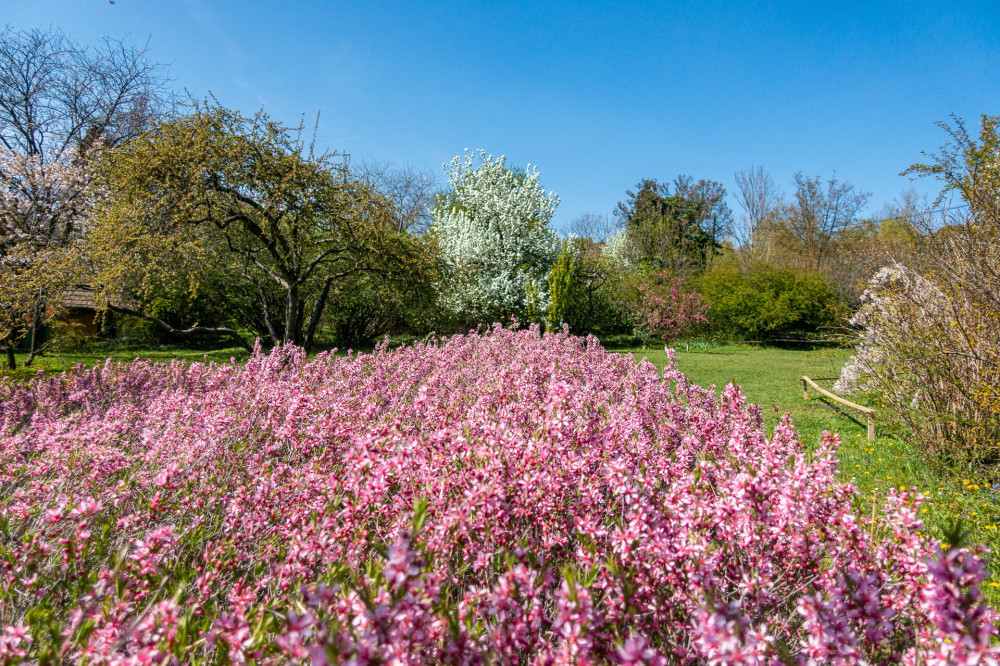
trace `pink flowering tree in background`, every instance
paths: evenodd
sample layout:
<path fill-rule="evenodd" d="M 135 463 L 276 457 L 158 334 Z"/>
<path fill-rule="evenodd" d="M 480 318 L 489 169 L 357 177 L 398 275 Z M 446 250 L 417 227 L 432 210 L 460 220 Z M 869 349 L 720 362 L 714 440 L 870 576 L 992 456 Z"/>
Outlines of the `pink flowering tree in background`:
<path fill-rule="evenodd" d="M 82 263 L 74 250 L 82 237 L 91 194 L 92 163 L 102 146 L 115 146 L 145 132 L 163 97 L 163 67 L 147 60 L 146 51 L 106 37 L 96 49 L 79 45 L 58 29 L 18 30 L 8 26 L 0 31 L 0 347 L 5 348 L 8 368 L 14 365 L 13 345 L 26 334 L 32 335 L 27 365 L 38 352 L 39 330 L 59 310 L 57 294 L 77 280 Z"/>
<path fill-rule="evenodd" d="M 837 481 L 837 438 L 829 435 L 816 451 L 802 445 L 787 418 L 768 435 L 760 411 L 730 385 L 719 394 L 691 385 L 670 360 L 664 369 L 603 350 L 595 339 L 496 327 L 491 331 L 361 355 L 307 355 L 292 346 L 254 354 L 245 365 L 113 363 L 21 384 L 0 383 L 0 662 L 116 664 L 538 663 L 703 664 L 998 664 L 996 614 L 979 596 L 986 569 L 980 550 L 954 547 L 944 554 L 919 521 L 922 494 L 892 490 L 876 516 L 854 515 L 854 486 Z"/>
<path fill-rule="evenodd" d="M 668 342 L 696 325 L 708 322 L 705 314 L 709 307 L 698 292 L 683 292 L 683 278 L 673 277 L 666 273 L 654 274 L 652 284 L 639 286 L 639 297 L 638 328 L 647 341 L 651 338 Z"/>
<path fill-rule="evenodd" d="M 14 368 L 13 346 L 22 335 L 31 335 L 31 346 L 26 364 L 30 363 L 39 348 L 38 340 L 41 327 L 61 311 L 58 294 L 79 281 L 83 265 L 79 252 L 79 241 L 84 237 L 87 212 L 94 195 L 92 170 L 88 166 L 99 148 L 95 143 L 84 156 L 70 144 L 46 158 L 38 154 L 20 154 L 0 145 L 0 346 L 7 348 L 7 367 Z"/>

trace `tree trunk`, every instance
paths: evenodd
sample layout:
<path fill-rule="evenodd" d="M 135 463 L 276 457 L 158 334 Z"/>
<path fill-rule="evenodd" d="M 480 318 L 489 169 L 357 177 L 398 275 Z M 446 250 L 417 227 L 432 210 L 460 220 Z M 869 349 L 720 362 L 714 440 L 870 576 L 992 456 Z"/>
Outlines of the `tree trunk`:
<path fill-rule="evenodd" d="M 276 346 L 281 344 L 281 339 L 272 317 L 268 301 L 267 295 L 260 283 L 253 281 L 258 290 L 265 325 L 271 340 L 271 344 Z"/>
<path fill-rule="evenodd" d="M 303 342 L 303 347 L 307 353 L 311 350 L 317 328 L 327 301 L 333 280 L 333 276 L 327 276 L 324 280 L 323 287 L 317 299 L 310 317 Z"/>
<path fill-rule="evenodd" d="M 40 351 L 40 347 L 39 336 L 44 329 L 44 322 L 41 316 L 41 306 L 36 302 L 33 312 L 30 333 L 30 341 L 28 353 L 24 365 L 29 368 Z"/>
<path fill-rule="evenodd" d="M 286 305 L 285 328 L 284 336 L 282 342 L 286 344 L 301 344 L 302 332 L 301 318 L 302 306 L 302 300 L 299 295 L 297 285 L 293 285 L 287 289 L 286 296 Z"/>
<path fill-rule="evenodd" d="M 5 346 L 7 366 L 8 370 L 15 370 L 17 367 L 15 352 L 13 343 L 9 343 Z"/>

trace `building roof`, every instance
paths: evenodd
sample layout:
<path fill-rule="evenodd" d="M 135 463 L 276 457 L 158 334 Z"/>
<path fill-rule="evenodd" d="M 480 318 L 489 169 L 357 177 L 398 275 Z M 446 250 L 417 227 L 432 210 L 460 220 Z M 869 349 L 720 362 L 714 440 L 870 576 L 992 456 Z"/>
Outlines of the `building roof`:
<path fill-rule="evenodd" d="M 90 287 L 81 285 L 67 290 L 63 292 L 62 297 L 63 306 L 69 309 L 74 309 L 97 310 L 97 305 L 96 300 L 97 294 L 97 290 Z"/>

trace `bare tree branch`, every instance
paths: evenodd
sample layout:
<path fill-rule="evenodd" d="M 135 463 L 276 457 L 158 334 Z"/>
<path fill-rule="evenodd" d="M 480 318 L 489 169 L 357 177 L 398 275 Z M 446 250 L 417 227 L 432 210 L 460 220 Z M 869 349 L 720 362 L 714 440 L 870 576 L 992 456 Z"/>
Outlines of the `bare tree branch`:
<path fill-rule="evenodd" d="M 185 329 L 178 329 L 162 319 L 138 310 L 112 304 L 108 304 L 107 308 L 114 312 L 140 318 L 155 324 L 171 334 L 180 337 L 190 337 L 201 334 L 216 335 L 231 338 L 247 351 L 252 353 L 253 347 L 245 341 L 239 333 L 233 329 L 225 327 L 209 327 L 197 326 Z"/>
<path fill-rule="evenodd" d="M 735 179 L 737 186 L 736 198 L 743 211 L 740 221 L 734 228 L 737 242 L 753 251 L 760 242 L 763 228 L 768 220 L 773 220 L 783 201 L 783 196 L 770 175 L 762 166 L 757 165 L 736 172 Z"/>

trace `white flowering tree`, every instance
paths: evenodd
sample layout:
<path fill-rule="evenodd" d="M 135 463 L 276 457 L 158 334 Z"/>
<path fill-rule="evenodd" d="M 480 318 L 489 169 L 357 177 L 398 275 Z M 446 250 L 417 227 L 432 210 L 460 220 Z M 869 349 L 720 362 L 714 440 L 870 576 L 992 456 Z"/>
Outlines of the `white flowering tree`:
<path fill-rule="evenodd" d="M 608 258 L 616 264 L 629 269 L 633 269 L 638 266 L 639 259 L 633 245 L 629 241 L 628 233 L 626 229 L 622 228 L 617 230 L 612 234 L 608 236 L 603 245 L 601 251 L 603 256 Z"/>
<path fill-rule="evenodd" d="M 548 306 L 548 276 L 559 255 L 562 245 L 557 235 L 549 226 L 559 202 L 558 196 L 544 190 L 540 184 L 538 170 L 530 165 L 523 171 L 508 167 L 504 156 L 495 158 L 481 150 L 455 157 L 445 168 L 449 179 L 449 190 L 440 197 L 432 213 L 432 229 L 438 241 L 446 266 L 448 278 L 442 286 L 442 302 L 447 310 L 464 322 L 497 320 L 522 315 L 529 310 L 544 312 Z"/>

